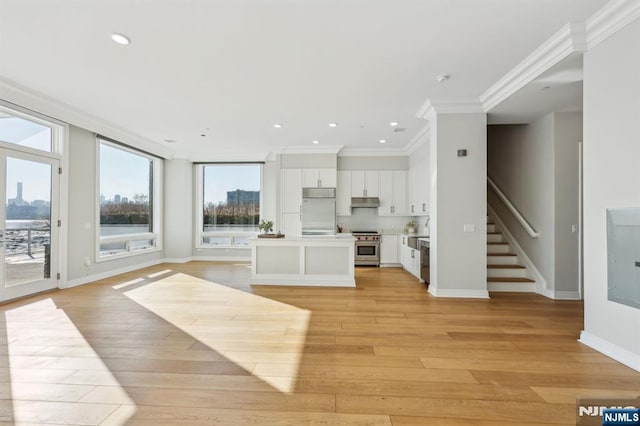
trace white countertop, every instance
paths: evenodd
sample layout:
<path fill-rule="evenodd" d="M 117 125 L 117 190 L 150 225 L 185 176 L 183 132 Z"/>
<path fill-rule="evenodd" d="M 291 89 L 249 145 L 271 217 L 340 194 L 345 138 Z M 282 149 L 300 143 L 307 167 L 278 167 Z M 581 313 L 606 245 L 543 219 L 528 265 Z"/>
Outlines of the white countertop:
<path fill-rule="evenodd" d="M 255 237 L 249 239 L 253 241 L 268 242 L 280 242 L 303 241 L 324 241 L 328 242 L 335 241 L 355 241 L 355 237 L 354 237 L 349 233 L 340 233 L 342 234 L 328 235 L 287 235 L 283 238 L 259 238 Z"/>

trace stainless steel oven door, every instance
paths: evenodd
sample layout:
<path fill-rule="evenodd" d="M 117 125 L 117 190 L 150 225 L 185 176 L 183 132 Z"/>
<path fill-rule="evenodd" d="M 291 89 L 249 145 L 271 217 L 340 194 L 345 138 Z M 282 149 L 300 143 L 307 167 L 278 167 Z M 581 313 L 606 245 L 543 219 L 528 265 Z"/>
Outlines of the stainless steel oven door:
<path fill-rule="evenodd" d="M 355 241 L 355 265 L 379 265 L 380 260 L 379 253 L 379 247 L 380 245 L 378 241 Z"/>

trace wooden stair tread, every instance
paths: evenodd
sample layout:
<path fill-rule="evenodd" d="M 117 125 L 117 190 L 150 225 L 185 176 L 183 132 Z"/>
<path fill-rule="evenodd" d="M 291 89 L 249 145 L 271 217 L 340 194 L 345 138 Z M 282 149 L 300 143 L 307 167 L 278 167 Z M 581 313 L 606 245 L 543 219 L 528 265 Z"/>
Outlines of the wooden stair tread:
<path fill-rule="evenodd" d="M 531 279 L 527 278 L 517 277 L 488 277 L 487 280 L 489 282 L 507 282 L 528 283 L 534 283 L 535 281 Z"/>
<path fill-rule="evenodd" d="M 488 263 L 487 268 L 508 269 L 525 269 L 525 266 L 514 264 L 489 264 Z"/>
<path fill-rule="evenodd" d="M 503 242 L 487 242 L 488 245 L 509 245 L 509 243 Z"/>
<path fill-rule="evenodd" d="M 500 232 L 487 232 L 488 235 L 502 235 L 502 233 Z"/>
<path fill-rule="evenodd" d="M 517 256 L 516 254 L 510 253 L 487 253 L 487 256 Z"/>

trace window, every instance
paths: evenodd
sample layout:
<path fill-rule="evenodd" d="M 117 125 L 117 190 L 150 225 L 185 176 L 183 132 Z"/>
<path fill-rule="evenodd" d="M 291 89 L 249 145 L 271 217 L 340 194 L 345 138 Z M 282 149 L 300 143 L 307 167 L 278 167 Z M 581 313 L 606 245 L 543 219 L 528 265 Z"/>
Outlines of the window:
<path fill-rule="evenodd" d="M 126 256 L 160 249 L 159 238 L 160 226 L 160 175 L 161 159 L 99 138 L 99 221 L 99 238 L 98 259 Z"/>
<path fill-rule="evenodd" d="M 259 231 L 258 225 L 260 217 L 262 164 L 207 164 L 198 166 L 198 175 L 199 213 L 197 218 L 199 231 L 196 240 L 199 247 L 249 247 L 248 237 L 256 235 Z"/>
<path fill-rule="evenodd" d="M 53 144 L 55 129 L 50 125 L 38 121 L 34 118 L 27 118 L 21 114 L 15 111 L 10 111 L 0 107 L 0 141 L 32 149 L 49 152 L 53 151 Z"/>

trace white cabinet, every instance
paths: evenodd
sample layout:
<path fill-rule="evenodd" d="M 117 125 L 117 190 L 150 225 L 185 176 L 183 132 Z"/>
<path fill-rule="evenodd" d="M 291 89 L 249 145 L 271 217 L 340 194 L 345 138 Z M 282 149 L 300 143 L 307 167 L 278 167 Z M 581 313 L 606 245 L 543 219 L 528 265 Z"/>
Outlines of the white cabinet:
<path fill-rule="evenodd" d="M 407 216 L 407 171 L 397 170 L 395 171 L 379 171 L 379 192 L 380 206 L 378 209 L 379 216 Z"/>
<path fill-rule="evenodd" d="M 379 197 L 379 184 L 378 180 L 379 172 L 369 170 L 365 171 L 358 170 L 354 171 L 351 171 L 351 197 Z"/>
<path fill-rule="evenodd" d="M 396 264 L 400 263 L 399 261 L 398 250 L 399 246 L 398 241 L 398 235 L 390 234 L 382 234 L 380 240 L 380 264 Z"/>
<path fill-rule="evenodd" d="M 401 245 L 400 243 L 401 251 L 400 255 L 401 257 L 401 263 L 404 269 L 419 279 L 420 277 L 420 250 L 410 248 L 407 244 L 408 237 L 404 235 L 400 236 L 401 240 Z"/>
<path fill-rule="evenodd" d="M 281 169 L 281 205 L 282 213 L 301 213 L 302 197 L 302 169 Z"/>
<path fill-rule="evenodd" d="M 351 209 L 351 171 L 338 171 L 337 174 L 336 199 L 336 214 L 340 216 L 349 216 L 352 214 Z"/>
<path fill-rule="evenodd" d="M 301 214 L 299 213 L 283 213 L 280 228 L 280 232 L 288 236 L 296 236 L 301 235 L 302 231 Z"/>
<path fill-rule="evenodd" d="M 302 169 L 302 186 L 306 188 L 311 187 L 322 187 L 335 188 L 337 185 L 337 176 L 336 169 L 326 168 L 322 168 L 320 169 Z"/>
<path fill-rule="evenodd" d="M 430 184 L 428 150 L 428 146 L 426 143 L 414 153 L 410 159 L 409 179 L 408 214 L 414 216 L 425 216 L 429 214 L 429 198 Z"/>
<path fill-rule="evenodd" d="M 281 219 L 278 230 L 286 235 L 300 235 L 302 230 L 301 217 L 302 193 L 302 169 L 281 169 Z"/>

